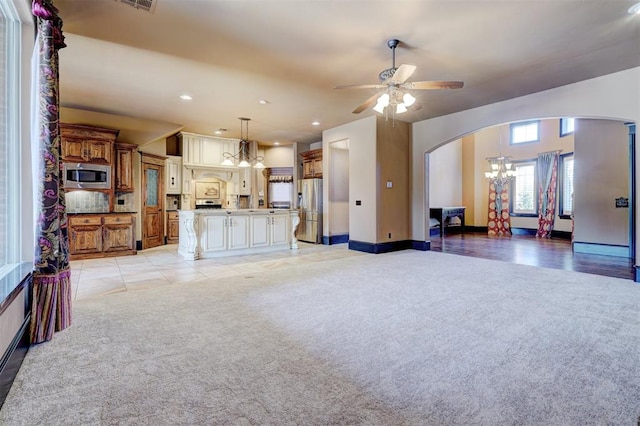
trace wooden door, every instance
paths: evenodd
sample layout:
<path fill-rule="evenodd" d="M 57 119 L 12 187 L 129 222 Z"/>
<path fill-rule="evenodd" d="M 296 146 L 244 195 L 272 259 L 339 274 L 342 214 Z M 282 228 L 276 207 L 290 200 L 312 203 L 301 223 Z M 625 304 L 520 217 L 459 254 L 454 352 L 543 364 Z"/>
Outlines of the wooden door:
<path fill-rule="evenodd" d="M 163 197 L 164 199 L 163 191 L 164 157 L 160 161 L 160 156 L 152 156 L 148 154 L 142 154 L 142 249 L 146 249 L 162 245 L 164 232 Z"/>

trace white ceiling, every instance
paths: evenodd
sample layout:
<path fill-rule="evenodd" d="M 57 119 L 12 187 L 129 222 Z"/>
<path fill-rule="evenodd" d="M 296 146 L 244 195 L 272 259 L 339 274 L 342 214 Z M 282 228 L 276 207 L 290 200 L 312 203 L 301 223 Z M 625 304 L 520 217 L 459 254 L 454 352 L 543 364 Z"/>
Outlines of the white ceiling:
<path fill-rule="evenodd" d="M 409 1 L 319 0 L 158 0 L 153 13 L 137 10 L 117 0 L 53 0 L 63 18 L 67 47 L 60 51 L 60 90 L 63 121 L 123 128 L 118 139 L 142 144 L 181 130 L 212 135 L 217 128 L 229 129 L 223 136 L 240 138 L 240 116 L 251 118 L 248 137 L 264 144 L 319 141 L 324 130 L 376 113 L 370 110 L 354 116 L 353 109 L 376 92 L 369 90 L 333 90 L 334 85 L 378 84 L 378 73 L 391 66 L 391 51 L 385 43 L 392 37 L 402 41 L 396 52 L 396 66 L 405 63 L 418 66 L 410 81 L 433 80 L 463 80 L 463 89 L 413 91 L 423 109 L 396 117 L 410 123 L 603 75 L 640 65 L 640 16 L 626 13 L 636 1 L 608 0 L 435 0 Z M 185 92 L 194 97 L 189 103 L 178 97 Z M 266 106 L 258 103 L 261 98 L 270 101 Z"/>

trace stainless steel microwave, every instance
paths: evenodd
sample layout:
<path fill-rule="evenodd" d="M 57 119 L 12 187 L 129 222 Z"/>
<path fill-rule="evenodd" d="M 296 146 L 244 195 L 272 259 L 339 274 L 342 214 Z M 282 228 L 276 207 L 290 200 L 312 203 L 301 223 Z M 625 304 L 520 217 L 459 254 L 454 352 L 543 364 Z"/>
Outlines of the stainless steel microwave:
<path fill-rule="evenodd" d="M 111 189 L 111 166 L 107 165 L 80 163 L 63 163 L 64 189 Z"/>

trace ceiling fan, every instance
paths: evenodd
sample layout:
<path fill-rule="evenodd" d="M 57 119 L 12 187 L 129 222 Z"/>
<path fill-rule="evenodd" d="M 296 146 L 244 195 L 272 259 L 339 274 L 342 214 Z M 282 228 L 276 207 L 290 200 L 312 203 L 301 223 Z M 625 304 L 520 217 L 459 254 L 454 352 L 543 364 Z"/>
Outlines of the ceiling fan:
<path fill-rule="evenodd" d="M 463 82 L 459 81 L 429 81 L 407 82 L 416 69 L 416 66 L 412 65 L 403 64 L 396 68 L 395 63 L 395 50 L 400 42 L 396 39 L 392 39 L 387 42 L 388 47 L 392 50 L 392 67 L 384 70 L 379 74 L 380 84 L 350 85 L 337 86 L 333 89 L 384 89 L 372 96 L 354 110 L 353 113 L 357 114 L 375 105 L 374 110 L 382 114 L 387 106 L 396 114 L 402 113 L 408 110 L 418 110 L 422 107 L 409 92 L 409 90 L 455 89 L 463 87 Z"/>

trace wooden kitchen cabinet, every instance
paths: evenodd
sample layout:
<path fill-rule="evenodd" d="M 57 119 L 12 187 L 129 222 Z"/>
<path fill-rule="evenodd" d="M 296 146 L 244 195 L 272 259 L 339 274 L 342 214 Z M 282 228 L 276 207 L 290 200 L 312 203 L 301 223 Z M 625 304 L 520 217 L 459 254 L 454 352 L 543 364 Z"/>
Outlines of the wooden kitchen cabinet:
<path fill-rule="evenodd" d="M 136 254 L 135 245 L 135 217 L 131 214 L 97 214 L 83 215 L 69 215 L 69 241 L 70 259 L 72 260 Z"/>
<path fill-rule="evenodd" d="M 115 155 L 116 159 L 115 170 L 115 192 L 134 192 L 135 188 L 133 174 L 133 159 L 134 153 L 137 149 L 137 145 L 122 143 L 117 143 L 115 146 Z"/>
<path fill-rule="evenodd" d="M 179 215 L 178 211 L 168 211 L 167 214 L 167 244 L 175 244 L 179 243 Z"/>
<path fill-rule="evenodd" d="M 71 256 L 78 255 L 98 253 L 102 252 L 102 221 L 100 216 L 80 216 L 69 218 L 69 248 Z"/>
<path fill-rule="evenodd" d="M 111 215 L 102 217 L 103 225 L 103 251 L 106 252 L 127 251 L 134 250 L 134 245 L 135 237 L 133 234 L 133 217 L 130 215 Z"/>
<path fill-rule="evenodd" d="M 322 178 L 322 149 L 315 149 L 317 150 L 312 150 L 301 153 L 300 155 L 302 159 L 303 173 L 303 178 Z"/>
<path fill-rule="evenodd" d="M 119 132 L 119 130 L 98 128 L 97 127 L 77 125 L 61 123 L 60 127 L 61 135 L 61 142 L 62 160 L 67 162 L 111 164 L 115 140 Z"/>

